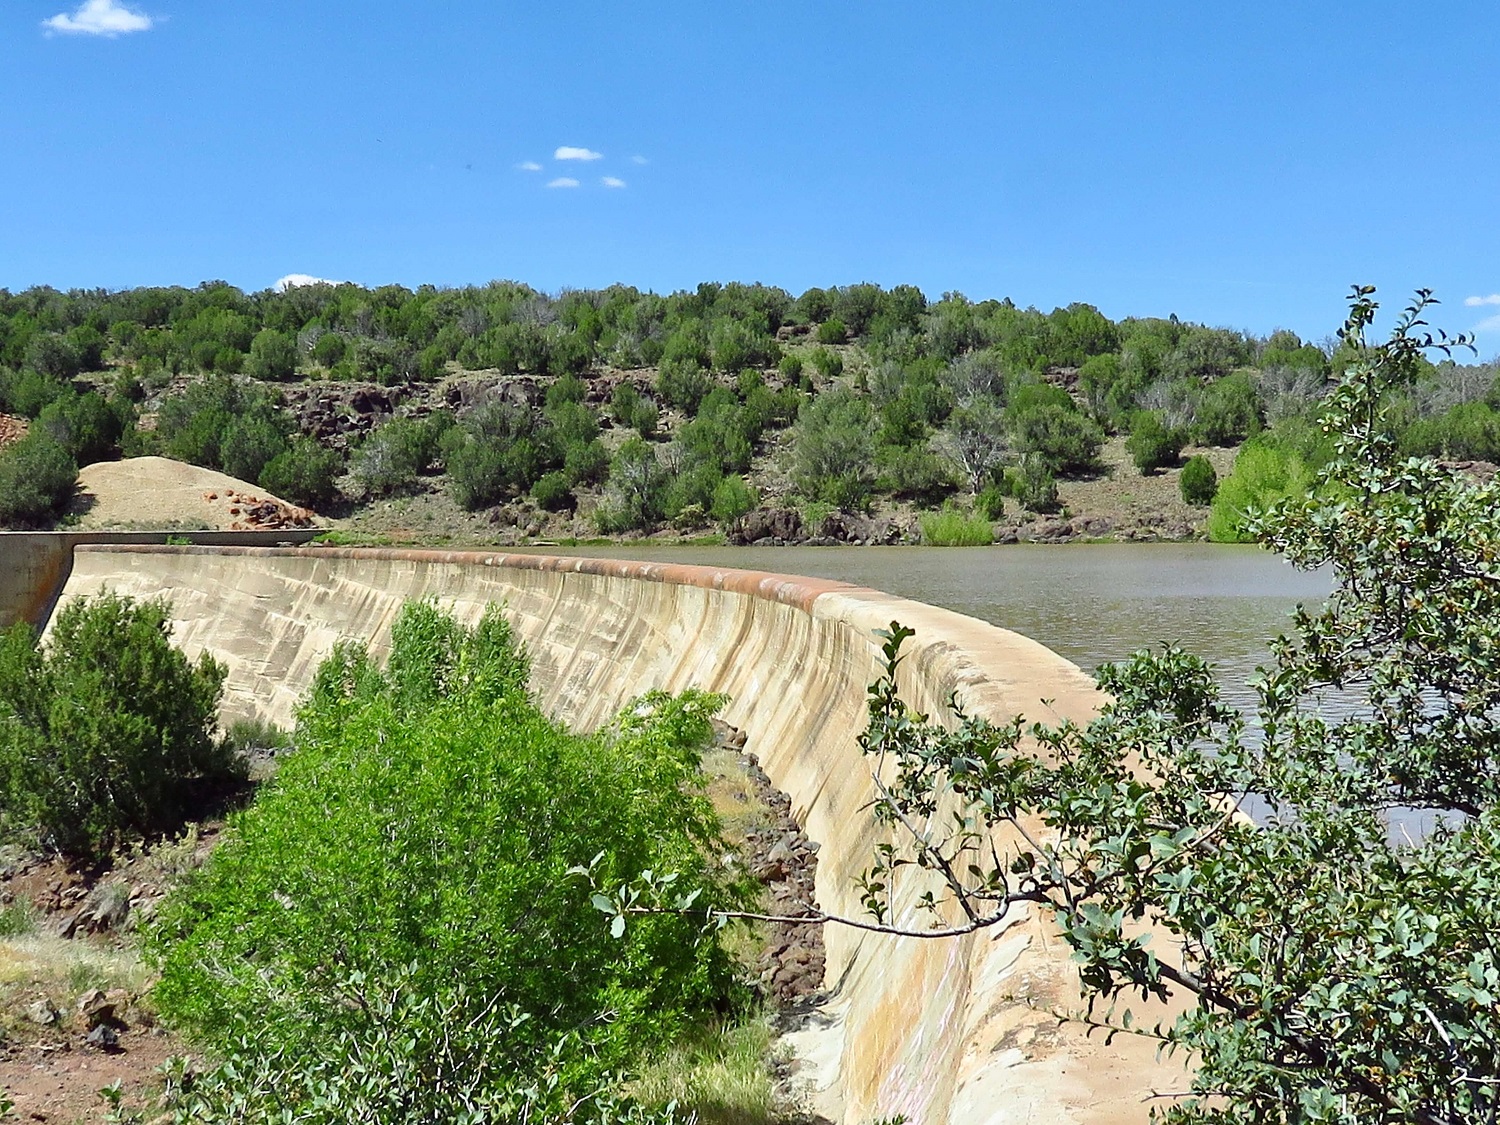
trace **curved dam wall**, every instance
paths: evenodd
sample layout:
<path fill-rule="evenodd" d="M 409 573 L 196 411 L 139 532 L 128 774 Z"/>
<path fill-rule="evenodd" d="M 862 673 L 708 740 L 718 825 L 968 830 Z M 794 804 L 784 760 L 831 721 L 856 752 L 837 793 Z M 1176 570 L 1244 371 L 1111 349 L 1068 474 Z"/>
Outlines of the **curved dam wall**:
<path fill-rule="evenodd" d="M 866 721 L 865 687 L 881 672 L 878 630 L 896 619 L 918 631 L 906 647 L 900 685 L 907 702 L 938 716 L 954 692 L 970 711 L 993 718 L 1086 719 L 1096 705 L 1096 686 L 1079 669 L 1025 637 L 940 609 L 835 582 L 703 567 L 495 554 L 387 550 L 83 545 L 77 547 L 61 600 L 109 589 L 139 597 L 171 596 L 177 641 L 191 653 L 208 649 L 229 666 L 225 712 L 286 723 L 318 663 L 341 637 L 365 640 L 379 653 L 403 602 L 430 596 L 472 622 L 491 601 L 503 603 L 532 654 L 534 692 L 552 714 L 583 727 L 599 724 L 644 690 L 698 687 L 728 694 L 725 720 L 742 729 L 773 782 L 788 794 L 808 834 L 820 844 L 816 897 L 827 911 L 861 917 L 857 880 L 884 834 L 868 813 L 874 785 L 856 740 Z M 870 934 L 831 924 L 826 928 L 828 1000 L 792 1042 L 815 1089 L 815 1108 L 851 1125 L 902 1114 L 914 1125 L 999 1125 L 1010 1122 L 1144 1122 L 1149 1091 L 1182 1087 L 1181 1067 L 1154 1062 L 1154 1043 L 1124 1034 L 1108 1046 L 1050 1013 L 1080 1007 L 1067 947 L 1045 921 L 1020 910 L 1002 927 L 956 939 L 929 940 Z M 915 882 L 904 891 L 896 921 L 924 929 Z"/>
<path fill-rule="evenodd" d="M 84 544 L 138 545 L 163 544 L 170 538 L 183 540 L 196 545 L 252 545 L 269 546 L 305 543 L 322 533 L 317 529 L 302 531 L 246 532 L 0 532 L 0 629 L 22 621 L 38 626 L 46 623 L 71 571 L 75 547 Z"/>

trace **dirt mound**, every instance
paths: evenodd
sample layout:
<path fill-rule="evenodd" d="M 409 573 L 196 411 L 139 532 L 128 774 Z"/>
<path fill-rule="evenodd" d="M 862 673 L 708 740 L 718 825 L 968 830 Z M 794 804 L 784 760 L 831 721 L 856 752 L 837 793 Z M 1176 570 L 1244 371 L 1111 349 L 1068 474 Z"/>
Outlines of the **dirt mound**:
<path fill-rule="evenodd" d="M 28 432 L 28 422 L 24 418 L 0 413 L 0 448 L 23 438 Z"/>
<path fill-rule="evenodd" d="M 318 526 L 314 514 L 225 474 L 160 457 L 145 457 L 89 465 L 80 472 L 80 494 L 73 510 L 80 513 L 79 528 L 85 530 L 116 528 L 187 530 L 277 530 Z"/>

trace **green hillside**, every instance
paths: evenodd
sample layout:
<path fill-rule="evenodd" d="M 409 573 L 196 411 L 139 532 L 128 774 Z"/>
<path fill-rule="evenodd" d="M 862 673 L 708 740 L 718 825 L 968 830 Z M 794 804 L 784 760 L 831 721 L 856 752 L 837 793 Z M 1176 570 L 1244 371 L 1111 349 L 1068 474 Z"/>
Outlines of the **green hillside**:
<path fill-rule="evenodd" d="M 665 297 L 622 286 L 549 295 L 515 282 L 453 288 L 321 284 L 253 294 L 213 281 L 194 288 L 0 292 L 0 411 L 31 420 L 29 435 L 0 453 L 0 523 L 37 527 L 64 517 L 77 465 L 151 453 L 214 468 L 338 519 L 351 533 L 398 538 L 521 540 L 648 534 L 723 535 L 734 541 L 880 542 L 1095 538 L 1235 537 L 1242 505 L 1296 487 L 1326 454 L 1312 416 L 1324 390 L 1351 353 L 1279 330 L 1266 337 L 1156 317 L 1113 321 L 1085 303 L 1045 312 L 1001 301 L 859 284 L 792 294 L 772 286 L 710 283 Z M 1494 366 L 1431 366 L 1392 416 L 1410 452 L 1500 461 Z M 1209 523 L 1207 501 L 1248 440 L 1252 450 Z M 1202 455 L 1183 491 L 1177 478 L 1191 455 Z"/>

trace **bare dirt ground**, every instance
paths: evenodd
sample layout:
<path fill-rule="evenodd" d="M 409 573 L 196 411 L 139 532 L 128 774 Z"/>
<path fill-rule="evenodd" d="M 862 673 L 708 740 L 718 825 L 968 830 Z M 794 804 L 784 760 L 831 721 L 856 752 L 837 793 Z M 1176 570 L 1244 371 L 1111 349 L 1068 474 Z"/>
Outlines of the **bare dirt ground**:
<path fill-rule="evenodd" d="M 1144 475 L 1134 465 L 1125 446 L 1125 437 L 1111 437 L 1099 453 L 1105 473 L 1089 479 L 1059 481 L 1059 498 L 1065 513 L 1061 518 L 1072 521 L 1076 530 L 1075 537 L 1108 538 L 1193 538 L 1203 535 L 1208 509 L 1189 505 L 1181 498 L 1179 481 L 1182 466 L 1192 455 L 1206 455 L 1221 481 L 1230 473 L 1238 449 L 1189 446 L 1183 450 L 1180 466 Z"/>
<path fill-rule="evenodd" d="M 72 508 L 79 529 L 250 530 L 316 526 L 315 515 L 226 474 L 160 457 L 143 457 L 88 465 L 79 474 L 79 493 Z"/>
<path fill-rule="evenodd" d="M 56 857 L 45 859 L 6 848 L 0 858 L 0 904 L 5 922 L 0 944 L 0 1086 L 14 1103 L 17 1120 L 64 1123 L 106 1121 L 111 1108 L 99 1091 L 117 1084 L 124 1107 L 150 1112 L 163 1082 L 159 1070 L 168 1059 L 191 1053 L 177 1037 L 158 1026 L 146 995 L 152 978 L 131 932 L 140 919 L 149 915 L 167 886 L 203 861 L 218 833 L 217 824 L 147 849 L 135 849 L 97 868 L 78 868 Z"/>

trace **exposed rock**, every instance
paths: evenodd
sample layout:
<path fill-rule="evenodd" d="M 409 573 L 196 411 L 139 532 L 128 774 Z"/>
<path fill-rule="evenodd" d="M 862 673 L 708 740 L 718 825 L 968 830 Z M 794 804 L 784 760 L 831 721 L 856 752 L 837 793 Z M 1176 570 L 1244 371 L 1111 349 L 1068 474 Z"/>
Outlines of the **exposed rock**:
<path fill-rule="evenodd" d="M 806 537 L 801 517 L 795 509 L 785 508 L 758 508 L 748 513 L 738 521 L 728 536 L 730 543 L 737 545 L 768 543 L 776 545 L 802 542 Z"/>
<path fill-rule="evenodd" d="M 84 1038 L 85 1043 L 100 1050 L 111 1052 L 119 1050 L 119 1036 L 115 1029 L 106 1023 L 99 1023 Z"/>
<path fill-rule="evenodd" d="M 391 417 L 408 395 L 404 388 L 388 388 L 370 383 L 338 383 L 312 382 L 283 388 L 283 401 L 297 419 L 300 431 L 335 449 L 346 451 L 362 437 Z"/>
<path fill-rule="evenodd" d="M 89 893 L 76 919 L 77 925 L 91 932 L 101 932 L 120 929 L 128 916 L 131 908 L 131 895 L 129 886 L 116 880 L 106 880 L 96 884 Z"/>
<path fill-rule="evenodd" d="M 26 1011 L 27 1019 L 40 1026 L 50 1026 L 57 1023 L 61 1018 L 59 1012 L 49 999 L 41 998 L 29 1005 Z"/>
<path fill-rule="evenodd" d="M 791 815 L 789 797 L 774 788 L 751 753 L 743 753 L 740 760 L 754 784 L 758 798 L 774 813 L 774 823 L 764 830 L 745 834 L 752 853 L 746 862 L 751 874 L 765 884 L 773 913 L 793 917 L 817 911 L 814 895 L 817 845 L 808 839 Z M 767 925 L 765 945 L 757 966 L 762 987 L 780 1004 L 789 1005 L 818 993 L 822 988 L 825 960 L 821 925 L 774 923 Z"/>
<path fill-rule="evenodd" d="M 25 437 L 28 432 L 29 424 L 25 418 L 0 413 L 0 448 Z"/>
<path fill-rule="evenodd" d="M 456 413 L 462 413 L 490 401 L 509 402 L 528 407 L 539 407 L 544 400 L 547 386 L 552 381 L 533 376 L 518 376 L 498 376 L 457 379 L 448 384 L 444 393 L 444 403 Z"/>

